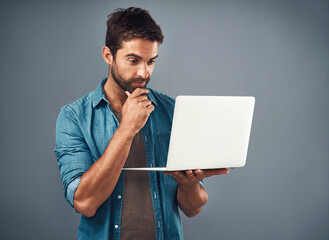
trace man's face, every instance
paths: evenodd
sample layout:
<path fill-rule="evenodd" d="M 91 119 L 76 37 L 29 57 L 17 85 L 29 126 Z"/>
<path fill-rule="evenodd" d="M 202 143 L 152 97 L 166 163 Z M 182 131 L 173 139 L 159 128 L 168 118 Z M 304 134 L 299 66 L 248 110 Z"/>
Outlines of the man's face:
<path fill-rule="evenodd" d="M 145 88 L 149 81 L 155 66 L 155 60 L 158 55 L 158 50 L 159 44 L 155 41 L 151 41 L 140 39 L 134 39 L 122 43 L 122 47 L 117 51 L 115 59 L 112 63 L 110 67 L 110 73 L 113 79 L 124 91 L 128 91 L 131 93 L 137 88 Z"/>

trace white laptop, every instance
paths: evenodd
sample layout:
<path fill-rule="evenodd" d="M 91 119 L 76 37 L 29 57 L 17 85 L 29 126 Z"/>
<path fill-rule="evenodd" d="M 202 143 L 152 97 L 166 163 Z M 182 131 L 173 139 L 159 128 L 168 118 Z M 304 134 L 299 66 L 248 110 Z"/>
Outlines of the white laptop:
<path fill-rule="evenodd" d="M 122 169 L 127 170 L 167 171 L 179 171 L 191 169 L 207 169 L 243 167 L 246 163 L 247 153 L 254 109 L 255 98 L 245 96 L 241 97 L 233 96 L 178 96 L 176 100 L 171 134 L 170 138 L 169 149 L 166 167 L 126 168 Z"/>

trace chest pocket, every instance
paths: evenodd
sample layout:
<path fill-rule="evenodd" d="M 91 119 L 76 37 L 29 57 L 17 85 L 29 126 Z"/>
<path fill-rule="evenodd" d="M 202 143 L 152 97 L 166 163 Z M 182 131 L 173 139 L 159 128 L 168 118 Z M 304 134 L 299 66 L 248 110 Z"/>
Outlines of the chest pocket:
<path fill-rule="evenodd" d="M 160 159 L 159 165 L 164 167 L 166 166 L 168 153 L 169 148 L 170 136 L 170 132 L 167 132 L 163 133 L 158 133 L 157 135 L 158 145 L 157 143 L 158 150 L 160 154 L 158 155 L 160 156 L 159 161 Z"/>

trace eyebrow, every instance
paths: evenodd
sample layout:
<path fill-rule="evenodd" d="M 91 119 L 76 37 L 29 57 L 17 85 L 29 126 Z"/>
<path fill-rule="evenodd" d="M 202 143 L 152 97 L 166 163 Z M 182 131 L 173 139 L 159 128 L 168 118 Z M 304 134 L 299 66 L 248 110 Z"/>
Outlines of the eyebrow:
<path fill-rule="evenodd" d="M 126 54 L 125 57 L 134 57 L 138 59 L 142 60 L 142 57 L 132 53 L 128 54 Z M 153 60 L 157 58 L 158 56 L 157 54 L 156 56 L 150 59 L 151 60 Z"/>

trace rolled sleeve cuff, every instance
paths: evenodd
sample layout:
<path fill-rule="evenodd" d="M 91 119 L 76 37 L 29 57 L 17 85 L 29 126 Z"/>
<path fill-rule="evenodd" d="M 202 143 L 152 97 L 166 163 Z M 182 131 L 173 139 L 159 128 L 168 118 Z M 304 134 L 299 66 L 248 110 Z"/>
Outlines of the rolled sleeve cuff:
<path fill-rule="evenodd" d="M 74 199 L 74 195 L 77 188 L 80 182 L 81 177 L 77 178 L 70 183 L 67 188 L 66 199 L 73 208 L 74 208 L 74 204 L 73 203 Z"/>
<path fill-rule="evenodd" d="M 199 184 L 203 187 L 204 187 L 204 183 L 202 179 L 200 182 L 199 180 Z"/>

